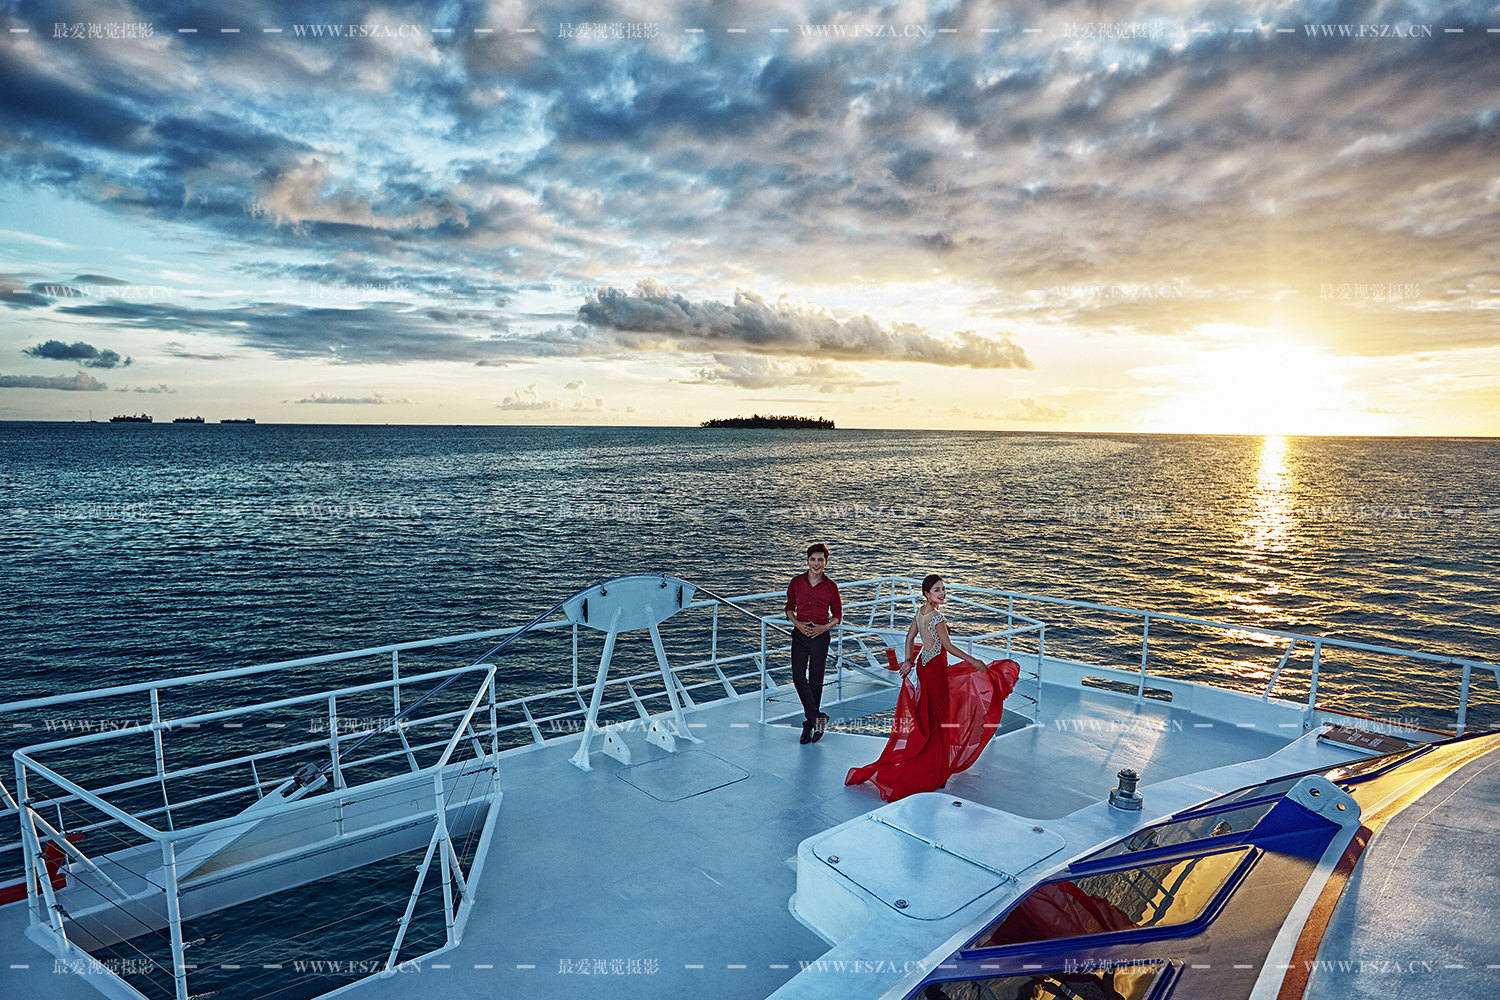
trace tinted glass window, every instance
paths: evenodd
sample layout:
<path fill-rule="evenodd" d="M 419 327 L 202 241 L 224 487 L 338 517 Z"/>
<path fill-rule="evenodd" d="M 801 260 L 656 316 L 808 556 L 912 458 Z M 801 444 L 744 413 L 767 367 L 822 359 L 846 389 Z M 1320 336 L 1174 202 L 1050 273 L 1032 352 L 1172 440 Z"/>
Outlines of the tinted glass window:
<path fill-rule="evenodd" d="M 1165 967 L 1159 964 L 1141 964 L 1091 970 L 1087 969 L 989 978 L 976 980 L 930 984 L 912 1000 L 1035 1000 L 1039 998 L 1077 998 L 1081 1000 L 1144 1000 Z"/>
<path fill-rule="evenodd" d="M 1118 842 L 1093 854 L 1082 860 L 1090 861 L 1129 854 L 1138 851 L 1177 845 L 1210 838 L 1249 831 L 1278 800 L 1272 799 L 1247 806 L 1206 815 L 1198 815 L 1145 828 Z"/>
<path fill-rule="evenodd" d="M 1246 847 L 1199 857 L 1177 859 L 1156 864 L 1045 883 L 1032 890 L 1013 909 L 973 940 L 968 948 L 981 948 L 1189 923 L 1202 914 L 1229 879 L 1251 848 Z"/>
<path fill-rule="evenodd" d="M 1358 778 L 1399 762 L 1423 748 L 1416 748 L 1412 750 L 1358 759 L 1324 771 L 1314 770 L 1284 777 L 1265 783 L 1232 792 L 1203 804 L 1203 808 L 1217 807 L 1249 799 L 1256 799 L 1272 795 L 1282 795 L 1308 774 L 1322 774 L 1329 780 L 1336 783 Z"/>

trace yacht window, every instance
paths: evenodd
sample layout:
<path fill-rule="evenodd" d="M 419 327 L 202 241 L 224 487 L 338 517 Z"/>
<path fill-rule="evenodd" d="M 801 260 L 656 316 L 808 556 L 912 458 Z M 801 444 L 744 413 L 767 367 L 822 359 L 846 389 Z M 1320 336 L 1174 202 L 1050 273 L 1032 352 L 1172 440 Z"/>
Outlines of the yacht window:
<path fill-rule="evenodd" d="M 1243 847 L 1198 857 L 1180 858 L 1154 864 L 1048 882 L 1034 888 L 1014 907 L 972 941 L 966 948 L 989 948 L 1031 942 L 1185 924 L 1199 917 L 1219 894 L 1251 849 Z"/>
<path fill-rule="evenodd" d="M 1419 747 L 1410 750 L 1358 759 L 1329 769 L 1319 769 L 1286 776 L 1258 785 L 1240 789 L 1204 803 L 1201 808 L 1208 808 L 1227 805 L 1237 802 L 1275 795 L 1282 795 L 1308 774 L 1321 774 L 1330 781 L 1337 783 L 1363 777 L 1387 767 L 1393 766 L 1425 748 Z"/>
<path fill-rule="evenodd" d="M 982 979 L 929 984 L 911 1000 L 1036 1000 L 1040 998 L 1065 998 L 1081 1000 L 1144 1000 L 1166 967 L 1159 963 L 1116 966 L 1096 969 L 1075 969 L 1067 971 L 993 977 Z"/>
<path fill-rule="evenodd" d="M 1199 814 L 1141 829 L 1127 837 L 1080 860 L 1086 862 L 1125 855 L 1139 851 L 1178 845 L 1210 838 L 1246 832 L 1279 800 L 1269 799 L 1238 808 L 1207 814 Z"/>

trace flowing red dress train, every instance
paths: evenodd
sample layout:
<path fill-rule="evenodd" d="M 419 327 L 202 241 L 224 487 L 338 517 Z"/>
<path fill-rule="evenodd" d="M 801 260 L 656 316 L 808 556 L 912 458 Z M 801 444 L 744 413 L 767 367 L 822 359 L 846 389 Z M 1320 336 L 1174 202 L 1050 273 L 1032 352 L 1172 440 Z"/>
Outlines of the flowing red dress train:
<path fill-rule="evenodd" d="M 930 662 L 917 665 L 920 692 L 903 678 L 890 738 L 876 762 L 849 770 L 845 785 L 856 785 L 870 780 L 887 803 L 913 794 L 942 788 L 952 775 L 967 769 L 976 761 L 1000 724 L 1004 701 L 1018 680 L 1019 664 L 1009 659 L 991 662 L 982 671 L 965 663 L 949 666 L 946 651 L 940 651 Z"/>

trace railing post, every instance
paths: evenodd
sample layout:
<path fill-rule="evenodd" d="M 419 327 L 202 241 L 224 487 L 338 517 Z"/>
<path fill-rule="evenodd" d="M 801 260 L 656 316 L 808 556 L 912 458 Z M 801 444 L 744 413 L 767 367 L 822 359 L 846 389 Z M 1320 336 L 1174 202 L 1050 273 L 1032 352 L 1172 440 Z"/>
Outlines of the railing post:
<path fill-rule="evenodd" d="M 332 768 L 336 790 L 346 788 L 341 769 L 340 752 L 338 742 L 338 718 L 336 704 L 336 695 L 330 694 L 328 701 L 328 721 L 330 733 L 329 743 Z"/>
<path fill-rule="evenodd" d="M 1316 702 L 1320 676 L 1322 639 L 1317 637 L 1314 641 L 1310 678 L 1310 687 L 1306 719 L 1304 723 L 1304 731 L 1309 731 L 1316 706 Z"/>
<path fill-rule="evenodd" d="M 1012 592 L 1008 597 L 1006 626 L 1007 630 L 1006 654 L 1007 658 L 1011 658 L 1012 646 L 1012 637 L 1010 630 L 1014 628 L 1014 595 Z"/>
<path fill-rule="evenodd" d="M 843 657 L 843 631 L 842 626 L 838 626 L 838 641 L 835 653 L 835 673 L 837 680 L 837 700 L 842 703 L 843 697 L 844 662 Z"/>
<path fill-rule="evenodd" d="M 182 927 L 174 841 L 169 838 L 162 842 L 163 867 L 167 878 L 166 895 L 176 1000 L 188 1000 L 186 963 Z"/>
<path fill-rule="evenodd" d="M 1462 670 L 1461 691 L 1457 719 L 1456 737 L 1463 735 L 1466 723 L 1466 715 L 1471 679 L 1471 664 L 1465 663 Z"/>
<path fill-rule="evenodd" d="M 445 939 L 447 944 L 451 946 L 455 943 L 455 904 L 453 899 L 451 865 L 455 863 L 452 854 L 452 847 L 446 822 L 446 804 L 444 799 L 443 768 L 438 766 L 434 774 L 434 783 L 436 806 L 435 828 L 434 836 L 439 839 L 440 860 L 446 932 Z"/>
<path fill-rule="evenodd" d="M 399 717 L 401 713 L 399 658 L 399 650 L 392 650 L 392 673 L 393 717 Z"/>
<path fill-rule="evenodd" d="M 18 759 L 15 763 L 16 773 L 16 800 L 24 865 L 26 894 L 30 916 L 30 925 L 34 927 L 42 923 L 41 901 L 36 890 L 40 884 L 36 864 L 41 849 L 32 820 L 32 811 L 28 803 L 29 796 L 24 763 Z"/>
<path fill-rule="evenodd" d="M 170 802 L 166 782 L 166 773 L 158 688 L 153 687 L 150 692 L 150 699 L 152 718 L 152 728 L 158 778 L 160 782 L 167 829 L 174 829 L 170 806 Z"/>
<path fill-rule="evenodd" d="M 495 761 L 496 773 L 496 781 L 498 781 L 498 723 L 497 696 L 495 676 L 492 672 L 488 680 L 491 747 L 491 754 Z"/>
<path fill-rule="evenodd" d="M 1042 674 L 1044 659 L 1045 635 L 1046 626 L 1044 622 L 1040 627 L 1038 633 L 1037 687 L 1037 692 L 1035 701 L 1036 721 L 1039 725 L 1042 721 L 1041 714 L 1042 685 Z"/>
<path fill-rule="evenodd" d="M 1151 618 L 1150 613 L 1143 613 L 1143 633 L 1140 672 L 1137 695 L 1137 704 L 1141 704 L 1143 700 L 1149 650 L 1149 629 Z"/>
<path fill-rule="evenodd" d="M 761 678 L 760 722 L 763 726 L 766 721 L 766 703 L 770 678 L 768 662 L 769 658 L 766 645 L 767 631 L 767 622 L 761 618 L 760 625 L 761 629 L 759 665 Z"/>

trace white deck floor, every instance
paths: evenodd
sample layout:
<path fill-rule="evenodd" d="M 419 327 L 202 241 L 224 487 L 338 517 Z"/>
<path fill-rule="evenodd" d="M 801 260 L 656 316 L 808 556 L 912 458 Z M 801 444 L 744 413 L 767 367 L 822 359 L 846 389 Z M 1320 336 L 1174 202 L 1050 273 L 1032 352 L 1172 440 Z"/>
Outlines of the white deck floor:
<path fill-rule="evenodd" d="M 511 754 L 500 761 L 504 801 L 463 944 L 424 963 L 422 970 L 363 984 L 351 995 L 368 1000 L 425 998 L 711 996 L 719 1000 L 765 998 L 830 947 L 788 912 L 795 887 L 794 861 L 800 841 L 882 805 L 871 787 L 845 788 L 846 770 L 876 758 L 884 738 L 830 731 L 819 744 L 799 745 L 800 709 L 788 688 L 772 706 L 788 723 L 761 725 L 759 696 L 709 704 L 688 714 L 700 746 L 679 745 L 679 753 L 705 753 L 749 773 L 744 779 L 677 801 L 662 801 L 621 778 L 626 766 L 597 752 L 587 774 L 568 764 L 576 739 Z M 1046 722 L 998 736 L 971 770 L 954 778 L 947 793 L 1041 821 L 1056 819 L 1105 798 L 1121 766 L 1139 770 L 1144 791 L 1160 780 L 1275 753 L 1301 734 L 1295 730 L 1268 732 L 1202 718 L 1165 704 L 1090 689 L 1072 690 L 1046 685 L 1042 696 Z M 25 907 L 0 909 L 0 973 L 13 996 L 97 997 L 82 977 L 55 974 L 53 958 L 23 938 Z M 891 707 L 894 690 L 869 690 L 828 710 L 836 722 Z M 668 756 L 636 732 L 627 735 L 637 765 Z M 323 953 L 305 957 L 332 962 L 369 957 Z"/>

